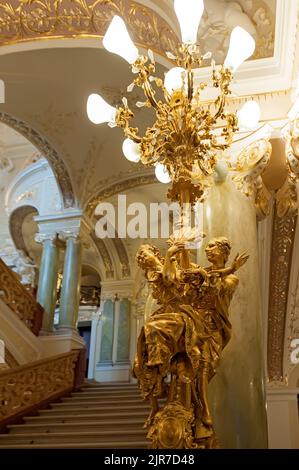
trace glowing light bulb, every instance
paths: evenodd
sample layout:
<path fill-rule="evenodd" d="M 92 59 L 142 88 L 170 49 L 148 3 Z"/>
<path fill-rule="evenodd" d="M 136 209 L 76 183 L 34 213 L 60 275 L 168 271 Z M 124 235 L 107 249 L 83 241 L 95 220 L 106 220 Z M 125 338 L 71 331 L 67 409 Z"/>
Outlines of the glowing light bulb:
<path fill-rule="evenodd" d="M 155 165 L 155 175 L 159 182 L 166 184 L 171 182 L 171 178 L 167 170 L 163 164 L 159 163 Z"/>
<path fill-rule="evenodd" d="M 241 109 L 237 112 L 238 122 L 239 128 L 245 130 L 251 130 L 255 129 L 260 119 L 261 115 L 261 110 L 259 105 L 256 101 L 252 100 L 247 102 L 246 102 Z"/>
<path fill-rule="evenodd" d="M 99 124 L 107 122 L 115 122 L 116 109 L 108 104 L 100 95 L 96 94 L 91 94 L 87 101 L 87 113 L 89 120 L 95 124 Z"/>
<path fill-rule="evenodd" d="M 186 76 L 186 71 L 184 68 L 180 67 L 175 67 L 171 69 L 165 74 L 164 85 L 168 92 L 168 93 L 172 94 L 175 90 L 180 89 L 184 86 L 184 90 L 187 95 L 188 89 L 187 77 L 184 80 L 184 76 Z"/>
<path fill-rule="evenodd" d="M 228 53 L 224 63 L 224 66 L 230 69 L 235 72 L 240 65 L 254 53 L 255 47 L 255 41 L 251 35 L 245 30 L 239 26 L 238 26 L 233 29 L 230 38 L 230 43 Z"/>
<path fill-rule="evenodd" d="M 103 39 L 103 44 L 105 48 L 110 52 L 114 53 L 120 56 L 126 60 L 130 64 L 135 62 L 139 55 L 138 50 L 135 45 L 131 39 L 126 27 L 125 23 L 120 17 L 116 15 L 113 19 L 109 26 Z"/>
<path fill-rule="evenodd" d="M 197 34 L 199 25 L 204 9 L 204 4 L 203 0 L 174 0 L 174 6 L 175 12 L 179 22 L 181 31 L 182 41 L 184 43 L 196 44 L 197 40 Z"/>
<path fill-rule="evenodd" d="M 128 138 L 126 138 L 123 143 L 122 148 L 124 155 L 126 159 L 132 162 L 137 163 L 140 161 L 140 145 Z"/>

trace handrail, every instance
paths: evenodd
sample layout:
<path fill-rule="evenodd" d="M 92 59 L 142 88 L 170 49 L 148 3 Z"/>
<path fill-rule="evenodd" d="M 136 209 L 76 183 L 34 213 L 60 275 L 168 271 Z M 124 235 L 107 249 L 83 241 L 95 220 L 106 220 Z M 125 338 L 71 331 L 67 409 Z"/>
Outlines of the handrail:
<path fill-rule="evenodd" d="M 44 406 L 48 403 L 78 388 L 82 385 L 84 378 L 84 372 L 82 366 L 84 359 L 85 348 L 80 350 L 76 350 L 33 362 L 29 364 L 11 369 L 0 371 L 0 429 L 3 429 L 8 424 L 23 416 L 32 412 Z"/>
<path fill-rule="evenodd" d="M 21 283 L 14 272 L 5 264 L 0 257 L 0 298 L 21 320 L 36 336 L 38 335 L 42 325 L 43 308 L 26 289 Z"/>

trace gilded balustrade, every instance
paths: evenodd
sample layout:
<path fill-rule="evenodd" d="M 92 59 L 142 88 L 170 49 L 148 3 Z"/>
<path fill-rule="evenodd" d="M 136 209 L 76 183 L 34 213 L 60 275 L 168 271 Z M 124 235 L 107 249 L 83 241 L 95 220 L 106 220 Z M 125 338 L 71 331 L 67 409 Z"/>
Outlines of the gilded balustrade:
<path fill-rule="evenodd" d="M 80 371 L 80 350 L 73 350 L 73 351 L 45 359 L 40 360 L 27 365 L 4 371 L 0 371 L 0 428 L 15 418 L 23 415 L 43 404 L 59 397 L 70 391 L 78 385 L 78 368 Z"/>
<path fill-rule="evenodd" d="M 35 335 L 38 335 L 42 322 L 43 309 L 21 283 L 14 272 L 8 268 L 4 262 L 0 258 L 0 298 L 21 320 Z"/>

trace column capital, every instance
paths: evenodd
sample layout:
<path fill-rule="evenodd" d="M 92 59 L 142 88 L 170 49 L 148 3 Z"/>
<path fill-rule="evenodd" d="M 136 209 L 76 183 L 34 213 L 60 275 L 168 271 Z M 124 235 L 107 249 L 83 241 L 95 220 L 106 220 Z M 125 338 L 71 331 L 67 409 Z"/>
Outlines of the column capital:
<path fill-rule="evenodd" d="M 133 293 L 134 281 L 125 279 L 126 280 L 108 281 L 103 281 L 101 284 L 101 299 L 109 299 L 114 301 L 116 296 L 119 301 L 126 299 L 131 300 L 133 297 Z"/>
<path fill-rule="evenodd" d="M 59 238 L 64 241 L 70 237 L 74 238 L 80 235 L 86 234 L 90 233 L 91 229 L 88 223 L 83 214 L 83 211 L 78 209 L 72 209 L 66 211 L 62 213 L 51 214 L 46 216 L 38 216 L 34 217 L 35 222 L 37 222 L 40 235 L 41 234 L 59 234 Z"/>
<path fill-rule="evenodd" d="M 79 230 L 73 229 L 75 230 L 71 230 L 63 231 L 58 234 L 59 240 L 66 242 L 71 239 L 72 239 L 76 242 L 81 242 L 80 229 Z"/>
<path fill-rule="evenodd" d="M 56 241 L 57 243 L 57 233 L 37 233 L 35 236 L 35 241 L 38 243 L 43 243 L 46 241 L 51 241 L 54 245 Z"/>

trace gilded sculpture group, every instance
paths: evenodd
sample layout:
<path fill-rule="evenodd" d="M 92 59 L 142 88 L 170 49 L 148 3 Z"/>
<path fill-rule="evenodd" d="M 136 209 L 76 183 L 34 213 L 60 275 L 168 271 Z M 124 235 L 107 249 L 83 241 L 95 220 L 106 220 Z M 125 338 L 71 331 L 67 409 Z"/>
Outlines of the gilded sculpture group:
<path fill-rule="evenodd" d="M 217 446 L 207 394 L 207 385 L 214 375 L 223 349 L 229 341 L 231 333 L 231 326 L 228 316 L 229 305 L 239 281 L 234 273 L 249 259 L 246 254 L 236 256 L 231 266 L 225 267 L 232 249 L 229 240 L 224 237 L 215 238 L 208 243 L 205 252 L 210 265 L 206 269 L 187 260 L 184 239 L 171 237 L 165 258 L 154 245 L 142 245 L 137 254 L 137 262 L 143 270 L 152 289 L 153 297 L 157 300 L 160 307 L 151 316 L 140 333 L 133 373 L 137 378 L 143 397 L 151 401 L 151 412 L 146 424 L 149 428 L 148 436 L 154 448 L 209 448 Z M 163 407 L 159 408 L 159 399 L 163 400 Z"/>

